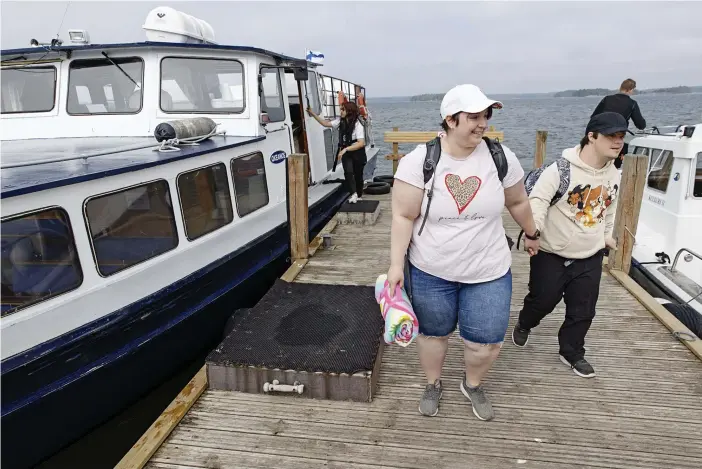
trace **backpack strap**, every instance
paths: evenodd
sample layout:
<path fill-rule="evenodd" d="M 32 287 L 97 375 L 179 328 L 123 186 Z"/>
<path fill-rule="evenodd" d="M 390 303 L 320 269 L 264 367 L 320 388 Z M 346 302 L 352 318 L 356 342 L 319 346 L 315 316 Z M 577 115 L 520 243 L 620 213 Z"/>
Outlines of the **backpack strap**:
<path fill-rule="evenodd" d="M 484 135 L 483 139 L 486 143 L 491 154 L 495 165 L 497 169 L 498 177 L 501 183 L 508 172 L 508 163 L 502 146 L 497 139 L 493 140 L 485 136 Z"/>
<path fill-rule="evenodd" d="M 426 144 L 427 149 L 423 165 L 424 181 L 425 185 L 431 178 L 432 182 L 430 188 L 427 194 L 428 201 L 418 235 L 419 236 L 422 232 L 427 219 L 427 215 L 432 201 L 435 181 L 432 177 L 438 164 L 441 154 L 441 148 L 440 137 L 437 136 Z"/>

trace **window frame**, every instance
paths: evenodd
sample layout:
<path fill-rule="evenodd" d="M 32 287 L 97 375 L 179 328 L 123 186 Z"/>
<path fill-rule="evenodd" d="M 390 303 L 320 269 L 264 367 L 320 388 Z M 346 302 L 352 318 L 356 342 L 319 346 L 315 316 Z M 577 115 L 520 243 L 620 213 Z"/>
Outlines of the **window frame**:
<path fill-rule="evenodd" d="M 54 111 L 57 107 L 57 92 L 59 76 L 58 71 L 56 65 L 52 65 L 46 64 L 47 65 L 34 66 L 30 66 L 6 67 L 1 69 L 0 72 L 7 70 L 12 70 L 28 68 L 39 69 L 53 69 L 54 74 L 53 85 L 53 98 L 52 105 L 51 109 L 46 110 L 32 111 L 18 111 L 4 112 L 0 111 L 1 115 L 33 114 L 44 113 L 50 113 Z"/>
<path fill-rule="evenodd" d="M 194 168 L 180 172 L 176 177 L 176 191 L 178 195 L 178 199 L 185 238 L 190 242 L 192 242 L 196 240 L 209 235 L 229 225 L 235 220 L 234 211 L 234 206 L 235 202 L 232 199 L 232 193 L 230 185 L 230 178 L 233 185 L 233 178 L 229 177 L 228 171 L 226 163 L 222 161 L 196 168 Z M 196 237 L 192 238 L 189 236 L 185 216 L 185 208 L 183 207 L 182 200 L 180 193 L 180 186 L 179 181 L 181 176 L 198 171 L 216 167 L 221 165 L 224 169 L 226 176 L 227 187 L 229 192 L 229 197 L 231 212 L 231 219 L 226 223 Z"/>
<path fill-rule="evenodd" d="M 158 98 L 158 110 L 166 114 L 210 114 L 227 115 L 225 114 L 238 115 L 246 113 L 248 104 L 247 99 L 246 68 L 244 64 L 241 60 L 233 58 L 214 57 L 210 57 L 171 55 L 167 55 L 160 58 L 159 63 Z M 234 111 L 228 110 L 222 111 L 210 110 L 206 111 L 198 110 L 175 110 L 167 111 L 162 108 L 162 98 L 161 93 L 163 90 L 162 86 L 163 80 L 163 61 L 168 59 L 200 60 L 234 62 L 238 63 L 241 67 L 242 84 L 243 106 L 240 111 Z"/>
<path fill-rule="evenodd" d="M 702 195 L 696 197 L 694 190 L 696 182 L 698 166 L 702 170 L 702 151 L 699 151 L 692 160 L 693 164 L 691 162 L 691 174 L 690 195 L 692 199 L 698 200 L 702 200 Z"/>
<path fill-rule="evenodd" d="M 258 150 L 233 157 L 230 161 L 230 166 L 232 186 L 234 190 L 233 194 L 233 198 L 236 208 L 238 218 L 242 219 L 247 216 L 256 212 L 270 205 L 271 198 L 269 193 L 268 180 L 267 178 L 268 174 L 266 168 L 264 155 L 262 151 Z M 266 194 L 267 200 L 265 204 L 243 215 L 240 213 L 239 202 L 237 195 L 236 183 L 234 179 L 234 170 L 233 165 L 235 160 L 241 159 L 254 155 L 260 155 L 263 162 L 264 173 L 266 186 Z"/>
<path fill-rule="evenodd" d="M 646 188 L 657 192 L 661 194 L 666 194 L 673 174 L 673 166 L 675 163 L 675 159 L 673 150 L 656 148 L 649 148 L 651 154 L 649 154 L 649 168 L 646 175 Z M 662 190 L 656 187 L 651 186 L 649 182 L 652 171 L 653 173 L 654 164 L 664 156 L 666 156 L 666 152 L 670 152 L 670 170 L 665 185 L 665 190 Z M 660 154 L 656 155 L 656 159 L 654 161 L 652 153 L 656 150 L 660 150 Z M 665 161 L 658 171 L 663 170 L 667 161 Z"/>
<path fill-rule="evenodd" d="M 260 84 L 258 93 L 260 112 L 264 113 L 263 104 L 265 101 L 265 93 L 263 81 L 263 69 L 270 69 L 275 71 L 276 79 L 276 85 L 283 115 L 283 118 L 279 120 L 273 120 L 270 113 L 267 113 L 269 118 L 269 124 L 284 123 L 288 118 L 288 112 L 285 100 L 286 100 L 286 92 L 282 87 L 282 80 L 280 72 L 280 67 L 272 64 L 265 64 L 263 63 L 259 65 Z"/>
<path fill-rule="evenodd" d="M 138 59 L 141 63 L 141 84 L 140 105 L 137 111 L 129 112 L 115 112 L 93 113 L 73 113 L 69 111 L 69 96 L 71 92 L 71 74 L 72 66 L 75 62 L 92 61 L 96 61 L 100 60 L 110 62 L 105 58 L 89 58 L 73 59 L 68 63 L 66 103 L 66 113 L 71 116 L 103 116 L 126 115 L 137 115 L 142 111 L 144 106 L 145 72 L 146 67 L 144 58 L 140 56 L 120 56 L 118 57 L 110 57 L 110 59 L 121 65 L 118 61 L 128 59 Z"/>
<path fill-rule="evenodd" d="M 77 271 L 80 281 L 74 288 L 49 296 L 44 297 L 27 303 L 17 307 L 10 311 L 1 313 L 0 317 L 5 318 L 13 315 L 27 308 L 44 302 L 78 290 L 84 284 L 85 276 L 79 251 L 76 245 L 76 240 L 72 224 L 68 210 L 59 205 L 51 205 L 7 216 L 0 219 L 0 223 L 4 223 L 15 219 L 22 218 L 38 213 L 54 210 L 62 211 L 68 222 L 67 229 L 72 241 L 72 247 L 76 258 L 78 270 Z"/>
<path fill-rule="evenodd" d="M 170 185 L 167 179 L 163 178 L 159 178 L 108 191 L 90 196 L 85 199 L 82 206 L 83 218 L 85 225 L 93 259 L 97 274 L 103 278 L 108 278 L 126 271 L 136 266 L 157 258 L 166 253 L 176 250 L 180 244 L 180 238 L 177 227 L 175 210 L 172 202 L 173 198 Z M 87 206 L 90 201 L 94 199 L 129 190 L 143 186 L 147 186 L 154 183 L 163 181 L 166 185 L 167 191 L 171 200 L 171 210 L 173 217 L 173 225 L 176 243 L 172 248 L 145 259 L 141 260 L 121 269 L 106 275 L 101 272 L 94 243 L 93 235 L 91 233 L 89 218 L 87 212 Z"/>

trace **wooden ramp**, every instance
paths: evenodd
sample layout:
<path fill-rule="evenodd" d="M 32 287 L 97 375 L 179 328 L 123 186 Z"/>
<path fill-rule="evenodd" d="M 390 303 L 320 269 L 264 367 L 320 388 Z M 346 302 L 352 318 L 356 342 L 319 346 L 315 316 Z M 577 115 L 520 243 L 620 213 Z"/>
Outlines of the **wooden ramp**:
<path fill-rule="evenodd" d="M 438 417 L 421 417 L 417 409 L 424 383 L 415 348 L 387 347 L 384 352 L 376 399 L 367 404 L 205 390 L 159 449 L 138 447 L 131 456 L 153 454 L 146 466 L 150 468 L 419 468 L 633 468 L 702 468 L 702 362 L 610 274 L 603 275 L 597 316 L 586 341 L 587 356 L 597 371 L 596 379 L 580 379 L 558 360 L 557 331 L 564 314 L 563 304 L 534 331 L 525 350 L 513 346 L 509 334 L 526 293 L 528 255 L 513 251 L 514 289 L 510 327 L 505 345 L 485 384 L 496 411 L 495 421 L 479 422 L 459 389 L 462 366 L 462 349 L 458 335 L 451 342 L 443 378 L 445 389 Z M 389 264 L 390 195 L 376 196 L 381 202 L 381 212 L 375 225 L 336 225 L 333 230 L 333 249 L 318 249 L 294 281 L 371 285 Z M 145 435 L 141 444 L 164 439 L 166 421 L 154 424 L 157 434 Z M 515 239 L 519 229 L 505 212 L 507 232 Z M 178 401 L 175 414 L 188 408 Z M 142 467 L 128 464 L 128 454 L 122 467 Z"/>

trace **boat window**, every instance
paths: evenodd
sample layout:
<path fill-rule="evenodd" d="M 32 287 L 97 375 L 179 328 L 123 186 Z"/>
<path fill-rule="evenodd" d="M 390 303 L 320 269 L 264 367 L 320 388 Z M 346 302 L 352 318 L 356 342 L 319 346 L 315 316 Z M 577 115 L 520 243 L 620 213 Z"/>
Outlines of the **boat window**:
<path fill-rule="evenodd" d="M 260 151 L 255 153 L 232 159 L 231 164 L 238 216 L 242 217 L 268 204 L 269 199 L 263 154 Z"/>
<path fill-rule="evenodd" d="M 225 163 L 220 163 L 213 166 L 198 169 L 181 174 L 177 177 L 177 186 L 182 209 L 186 236 L 191 241 L 228 224 L 233 220 L 233 211 Z"/>
<path fill-rule="evenodd" d="M 243 66 L 240 61 L 229 59 L 216 59 L 168 57 L 161 61 L 161 86 L 160 109 L 166 112 L 176 113 L 180 112 L 197 113 L 242 113 L 245 107 L 244 79 Z"/>
<path fill-rule="evenodd" d="M 51 208 L 3 220 L 1 224 L 1 248 L 2 254 L 1 279 L 2 317 L 13 313 L 22 308 L 78 288 L 82 284 L 83 275 L 76 249 L 68 215 L 65 210 L 58 208 Z"/>
<path fill-rule="evenodd" d="M 285 113 L 280 75 L 277 68 L 261 67 L 262 81 L 261 106 L 263 112 L 267 112 L 270 122 L 280 122 L 285 120 Z"/>
<path fill-rule="evenodd" d="M 153 182 L 90 198 L 85 203 L 85 215 L 92 241 L 94 255 L 99 273 L 103 276 L 108 276 L 173 249 L 178 245 L 178 239 L 168 183 L 163 180 Z"/>
<path fill-rule="evenodd" d="M 696 167 L 694 183 L 693 190 L 693 196 L 696 197 L 702 198 L 702 151 L 696 155 Z"/>
<path fill-rule="evenodd" d="M 144 64 L 143 60 L 137 57 L 121 58 L 116 57 L 107 59 L 77 59 L 70 62 L 67 104 L 67 113 L 72 114 L 135 114 L 141 110 L 143 97 L 142 87 Z"/>
<path fill-rule="evenodd" d="M 654 156 L 650 157 L 652 162 L 649 172 L 648 179 L 648 187 L 659 191 L 666 192 L 674 160 L 672 151 L 668 150 L 664 150 L 664 151 L 653 149 Z"/>
<path fill-rule="evenodd" d="M 0 71 L 1 92 L 0 97 L 0 108 L 2 114 L 19 113 L 48 112 L 54 109 L 55 101 L 56 80 L 57 76 L 55 67 L 26 67 L 4 68 Z"/>
<path fill-rule="evenodd" d="M 308 71 L 307 90 L 310 100 L 310 105 L 316 114 L 321 114 L 322 111 L 321 106 L 321 102 L 319 96 L 319 92 L 317 79 L 315 73 L 311 71 Z"/>

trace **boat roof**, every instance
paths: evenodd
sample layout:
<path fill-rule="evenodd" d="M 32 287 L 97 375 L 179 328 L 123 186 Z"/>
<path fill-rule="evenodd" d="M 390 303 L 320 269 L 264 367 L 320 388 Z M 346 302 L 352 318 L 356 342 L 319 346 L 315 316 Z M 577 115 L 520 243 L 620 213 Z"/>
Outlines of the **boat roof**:
<path fill-rule="evenodd" d="M 29 162 L 26 155 L 41 154 L 41 160 L 65 158 L 77 156 L 82 158 L 31 165 L 3 168 L 1 174 L 1 187 L 0 198 L 6 198 L 100 178 L 143 169 L 264 140 L 266 136 L 215 136 L 194 146 L 184 146 L 179 151 L 169 152 L 154 151 L 160 144 L 152 137 L 92 137 L 37 139 L 0 142 L 0 148 L 4 165 L 23 162 Z"/>
<path fill-rule="evenodd" d="M 281 61 L 304 62 L 313 67 L 319 65 L 299 58 L 289 56 L 264 49 L 250 46 L 224 45 L 200 43 L 192 43 L 194 44 L 148 41 L 141 42 L 118 43 L 100 44 L 82 44 L 47 46 L 38 46 L 25 48 L 9 49 L 0 50 L 0 55 L 44 54 L 48 51 L 57 52 L 89 51 L 93 50 L 116 49 L 149 48 L 169 48 L 192 49 L 245 52 L 262 54 L 270 56 Z"/>

